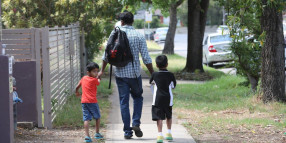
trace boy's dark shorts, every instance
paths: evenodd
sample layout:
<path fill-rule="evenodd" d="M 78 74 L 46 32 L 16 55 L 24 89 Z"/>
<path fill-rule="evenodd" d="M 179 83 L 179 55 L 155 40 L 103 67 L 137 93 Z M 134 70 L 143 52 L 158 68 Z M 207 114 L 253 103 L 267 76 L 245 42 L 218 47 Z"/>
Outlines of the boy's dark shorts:
<path fill-rule="evenodd" d="M 84 121 L 90 121 L 93 119 L 91 118 L 98 119 L 101 117 L 99 107 L 97 103 L 82 103 L 83 120 Z"/>
<path fill-rule="evenodd" d="M 152 120 L 154 121 L 161 120 L 165 120 L 167 117 L 167 119 L 171 119 L 172 117 L 172 106 L 161 107 L 155 106 L 153 104 L 152 109 Z"/>

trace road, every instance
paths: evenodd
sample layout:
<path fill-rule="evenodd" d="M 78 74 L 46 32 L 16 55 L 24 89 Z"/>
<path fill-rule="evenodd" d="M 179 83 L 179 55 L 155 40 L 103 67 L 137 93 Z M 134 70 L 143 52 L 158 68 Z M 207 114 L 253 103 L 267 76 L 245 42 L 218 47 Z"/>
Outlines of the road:
<path fill-rule="evenodd" d="M 176 33 L 174 41 L 175 42 L 174 45 L 175 45 L 174 49 L 175 53 L 184 57 L 187 57 L 187 33 L 186 29 L 179 29 L 180 31 Z M 214 67 L 223 72 L 227 74 L 236 74 L 236 72 L 235 68 L 221 68 L 226 64 L 224 63 L 217 63 L 219 64 L 215 64 Z M 216 32 L 216 27 L 206 27 L 206 31 L 204 35 L 205 37 L 210 33 L 212 33 Z M 161 46 L 164 47 L 164 42 L 162 42 L 158 44 Z"/>

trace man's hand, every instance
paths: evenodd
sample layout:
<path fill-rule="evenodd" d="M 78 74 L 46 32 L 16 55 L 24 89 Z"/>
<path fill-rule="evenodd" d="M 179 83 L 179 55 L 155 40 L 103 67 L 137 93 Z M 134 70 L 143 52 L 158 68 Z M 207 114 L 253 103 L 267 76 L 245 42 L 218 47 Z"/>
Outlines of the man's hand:
<path fill-rule="evenodd" d="M 148 70 L 152 76 L 153 71 L 154 73 L 153 67 L 151 62 L 150 64 L 146 64 L 146 66 L 148 69 Z"/>
<path fill-rule="evenodd" d="M 97 76 L 98 79 L 101 79 L 102 74 L 103 76 L 103 71 L 100 71 Z"/>
<path fill-rule="evenodd" d="M 100 71 L 97 76 L 98 79 L 101 79 L 101 75 L 102 76 L 107 65 L 107 62 L 103 60 L 102 63 L 102 67 Z"/>

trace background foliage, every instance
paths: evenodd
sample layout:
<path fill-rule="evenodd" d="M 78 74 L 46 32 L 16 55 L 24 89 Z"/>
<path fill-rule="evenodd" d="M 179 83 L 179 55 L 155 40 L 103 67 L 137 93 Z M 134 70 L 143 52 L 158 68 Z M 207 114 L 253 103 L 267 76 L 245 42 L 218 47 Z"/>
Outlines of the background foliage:
<path fill-rule="evenodd" d="M 3 28 L 29 28 L 33 27 L 38 28 L 46 26 L 66 26 L 72 23 L 79 21 L 81 26 L 85 31 L 86 41 L 86 45 L 88 52 L 88 56 L 89 60 L 93 59 L 95 51 L 98 51 L 100 45 L 109 34 L 111 31 L 115 22 L 116 16 L 122 9 L 122 4 L 117 0 L 2 0 L 2 6 Z"/>

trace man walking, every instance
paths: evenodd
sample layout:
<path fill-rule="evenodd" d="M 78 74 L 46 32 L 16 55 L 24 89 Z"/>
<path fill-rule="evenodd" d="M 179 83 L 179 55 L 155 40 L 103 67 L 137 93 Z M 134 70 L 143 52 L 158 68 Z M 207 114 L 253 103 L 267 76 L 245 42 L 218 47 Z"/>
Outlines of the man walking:
<path fill-rule="evenodd" d="M 125 67 L 116 67 L 115 72 L 116 81 L 118 89 L 121 113 L 122 118 L 124 125 L 123 132 L 124 130 L 124 139 L 131 139 L 134 130 L 136 137 L 142 137 L 143 135 L 142 130 L 141 132 L 140 126 L 141 122 L 140 122 L 142 111 L 143 101 L 142 92 L 143 94 L 142 83 L 142 79 L 140 73 L 140 68 L 139 53 L 141 54 L 143 62 L 146 66 L 151 74 L 153 73 L 152 60 L 149 55 L 147 48 L 146 40 L 145 40 L 144 36 L 135 30 L 132 25 L 134 20 L 134 15 L 130 12 L 124 12 L 120 14 L 121 26 L 121 30 L 126 32 L 130 47 L 133 57 L 134 67 L 132 66 L 132 62 L 128 63 Z M 134 110 L 132 118 L 132 127 L 130 127 L 130 120 L 129 101 L 130 93 L 133 100 L 133 108 Z M 103 60 L 102 68 L 98 74 L 99 78 L 102 75 L 107 64 L 106 58 L 104 53 L 102 60 Z"/>

